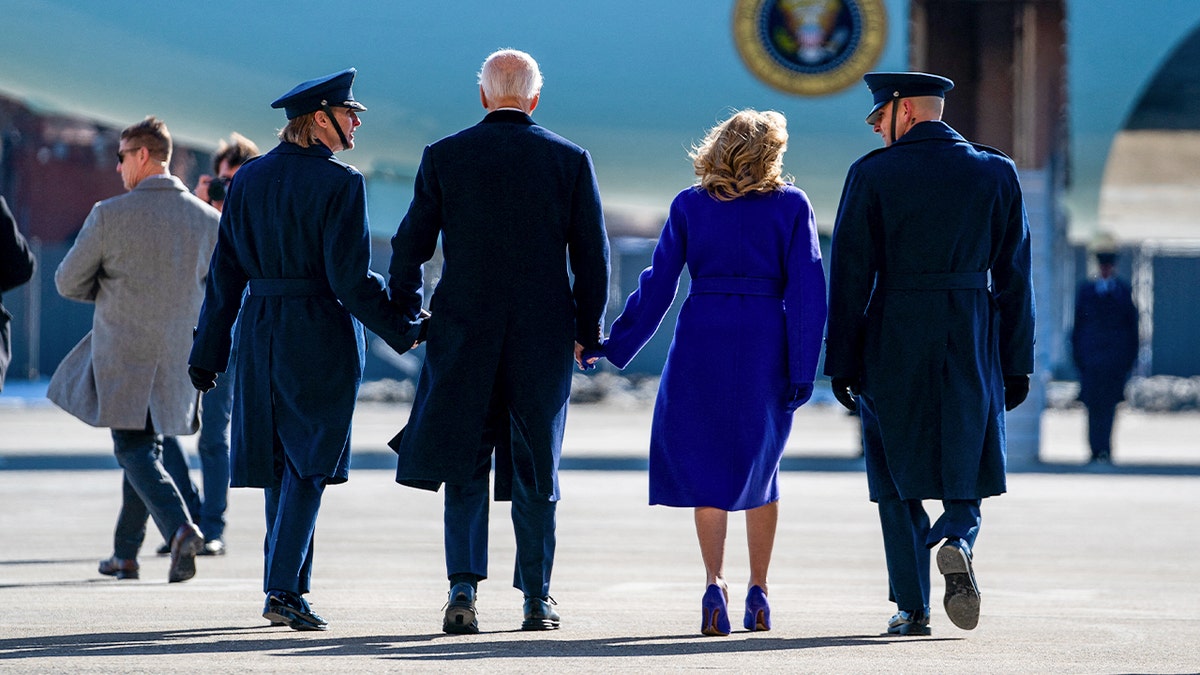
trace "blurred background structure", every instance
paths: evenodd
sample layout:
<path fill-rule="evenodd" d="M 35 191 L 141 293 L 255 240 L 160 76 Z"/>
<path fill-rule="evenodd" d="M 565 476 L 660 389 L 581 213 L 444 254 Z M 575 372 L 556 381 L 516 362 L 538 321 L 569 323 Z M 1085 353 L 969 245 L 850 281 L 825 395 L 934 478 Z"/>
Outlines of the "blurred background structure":
<path fill-rule="evenodd" d="M 475 76 L 483 57 L 500 46 L 524 49 L 540 61 L 546 81 L 536 120 L 589 148 L 595 160 L 614 252 L 612 319 L 647 262 L 671 197 L 694 179 L 685 151 L 731 109 L 778 109 L 788 117 L 791 136 L 785 167 L 812 199 L 824 235 L 830 231 L 848 165 L 881 142 L 862 121 L 871 101 L 860 75 L 870 70 L 925 70 L 946 75 L 958 84 L 947 100 L 946 121 L 969 138 L 1012 155 L 1020 169 L 1033 233 L 1038 311 L 1038 371 L 1031 402 L 1009 417 L 1014 458 L 1037 459 L 1040 412 L 1050 382 L 1074 377 L 1066 342 L 1076 284 L 1088 275 L 1089 247 L 1099 237 L 1110 237 L 1121 253 L 1120 272 L 1133 281 L 1143 321 L 1139 376 L 1200 377 L 1200 314 L 1190 307 L 1200 278 L 1200 2 L 1191 0 L 752 0 L 568 3 L 551 1 L 438 3 L 366 0 L 346 7 L 308 0 L 265 0 L 231 5 L 82 0 L 0 0 L 0 188 L 40 257 L 37 278 L 3 298 L 13 315 L 14 358 L 9 380 L 45 378 L 90 325 L 91 307 L 65 301 L 54 290 L 53 273 L 94 202 L 122 192 L 114 161 L 120 129 L 151 114 L 166 120 L 177 142 L 173 171 L 191 186 L 206 171 L 218 140 L 237 130 L 267 150 L 284 119 L 267 104 L 298 82 L 352 65 L 360 70 L 354 94 L 369 107 L 354 150 L 341 156 L 367 174 L 372 231 L 377 235 L 376 270 L 387 269 L 388 241 L 411 199 L 412 178 L 424 145 L 481 119 Z M 419 357 L 372 349 L 368 378 L 411 379 Z M 630 367 L 633 373 L 658 373 L 670 338 L 660 334 Z"/>

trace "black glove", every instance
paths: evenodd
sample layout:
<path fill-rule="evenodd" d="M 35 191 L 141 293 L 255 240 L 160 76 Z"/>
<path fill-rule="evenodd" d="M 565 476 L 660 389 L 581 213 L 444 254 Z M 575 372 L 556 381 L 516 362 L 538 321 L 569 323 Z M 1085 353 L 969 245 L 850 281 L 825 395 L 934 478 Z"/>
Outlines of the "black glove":
<path fill-rule="evenodd" d="M 1030 384 L 1030 377 L 1027 375 L 1004 375 L 1004 391 L 1005 407 L 1006 411 L 1012 411 L 1025 400 L 1029 392 Z"/>
<path fill-rule="evenodd" d="M 581 353 L 581 362 L 580 366 L 581 370 L 588 371 L 595 369 L 598 362 L 589 363 L 589 359 L 602 359 L 605 355 L 603 345 L 597 348 L 584 348 Z"/>
<path fill-rule="evenodd" d="M 217 373 L 195 366 L 189 366 L 188 371 L 189 376 L 194 388 L 201 392 L 207 392 L 215 387 L 217 377 Z"/>
<path fill-rule="evenodd" d="M 794 412 L 811 398 L 813 391 L 813 383 L 803 383 L 805 384 L 792 385 L 789 389 L 788 398 L 785 402 L 786 409 L 790 412 Z"/>
<path fill-rule="evenodd" d="M 832 377 L 831 384 L 833 393 L 838 402 L 849 411 L 853 413 L 858 412 L 858 404 L 856 398 L 859 392 L 858 380 L 854 378 L 838 377 Z"/>

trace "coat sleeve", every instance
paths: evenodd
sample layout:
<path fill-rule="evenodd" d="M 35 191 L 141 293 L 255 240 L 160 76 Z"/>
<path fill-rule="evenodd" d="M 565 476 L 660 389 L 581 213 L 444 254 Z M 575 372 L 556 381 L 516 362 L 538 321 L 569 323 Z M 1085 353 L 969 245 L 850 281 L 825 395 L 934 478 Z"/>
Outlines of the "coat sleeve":
<path fill-rule="evenodd" d="M 357 172 L 350 172 L 343 186 L 334 196 L 328 212 L 335 215 L 327 221 L 322 234 L 323 239 L 325 272 L 334 293 L 348 311 L 395 350 L 401 354 L 411 348 L 416 339 L 419 327 L 416 310 L 408 313 L 392 303 L 382 277 L 370 269 L 371 249 L 364 178 Z"/>
<path fill-rule="evenodd" d="M 416 316 L 423 304 L 423 280 L 422 265 L 433 257 L 443 225 L 441 214 L 441 197 L 431 148 L 426 146 L 414 182 L 414 197 L 407 212 L 391 240 L 392 255 L 389 267 L 388 287 L 393 301 L 410 316 Z"/>
<path fill-rule="evenodd" d="M 877 265 L 870 230 L 871 218 L 877 217 L 874 197 L 868 182 L 864 180 L 857 165 L 851 167 L 844 186 L 835 222 L 830 255 L 828 327 L 826 337 L 826 357 L 824 371 L 830 377 L 857 378 L 861 376 L 866 310 L 872 292 Z"/>
<path fill-rule="evenodd" d="M 238 261 L 231 233 L 233 225 L 231 214 L 242 212 L 237 203 L 241 195 L 235 190 L 229 194 L 221 217 L 217 242 L 212 256 L 206 281 L 205 296 L 197 323 L 189 364 L 219 373 L 227 370 L 229 357 L 232 346 L 232 328 L 240 311 L 242 298 L 249 276 Z"/>
<path fill-rule="evenodd" d="M 576 341 L 587 348 L 598 348 L 603 328 L 603 318 L 608 296 L 609 266 L 609 250 L 597 183 L 590 155 L 584 151 L 577 175 L 571 207 L 571 221 L 568 237 L 568 252 L 574 280 L 572 291 L 576 306 Z"/>
<path fill-rule="evenodd" d="M 29 281 L 35 269 L 35 259 L 28 246 L 27 242 L 18 229 L 16 222 L 4 198 L 0 195 L 0 292 L 6 292 Z"/>
<path fill-rule="evenodd" d="M 653 253 L 652 264 L 641 273 L 637 289 L 628 297 L 621 315 L 614 321 L 609 338 L 604 347 L 605 357 L 619 368 L 625 368 L 655 333 L 675 298 L 687 251 L 686 217 L 678 196 L 673 203 L 667 220 Z"/>
<path fill-rule="evenodd" d="M 98 277 L 103 273 L 103 215 L 98 203 L 91 210 L 74 243 L 56 270 L 55 281 L 59 294 L 66 298 L 83 302 L 94 303 L 99 289 Z"/>
<path fill-rule="evenodd" d="M 1035 318 L 1029 226 L 1015 169 L 1011 162 L 1006 162 L 1006 168 L 1010 171 L 1008 199 L 1004 232 L 992 270 L 993 291 L 999 315 L 999 338 L 1001 366 L 1004 375 L 1017 375 L 1033 373 L 1034 322 Z"/>
<path fill-rule="evenodd" d="M 788 351 L 788 380 L 793 387 L 813 383 L 827 316 L 826 287 L 818 234 L 811 206 L 805 197 L 802 209 L 798 213 L 787 255 L 785 275 L 784 302 Z"/>

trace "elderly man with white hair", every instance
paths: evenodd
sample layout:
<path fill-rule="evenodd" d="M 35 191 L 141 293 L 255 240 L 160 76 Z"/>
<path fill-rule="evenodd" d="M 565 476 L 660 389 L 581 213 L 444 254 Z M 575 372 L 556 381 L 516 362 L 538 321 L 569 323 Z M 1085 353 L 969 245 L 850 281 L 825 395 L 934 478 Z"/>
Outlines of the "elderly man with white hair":
<path fill-rule="evenodd" d="M 444 538 L 450 591 L 442 628 L 447 633 L 478 633 L 475 604 L 478 582 L 486 577 L 490 469 L 495 455 L 495 500 L 511 501 L 517 553 L 514 586 L 525 594 L 523 630 L 555 630 L 561 621 L 548 592 L 555 549 L 555 507 L 560 495 L 557 472 L 569 396 L 572 362 L 584 348 L 598 349 L 608 284 L 608 247 L 593 164 L 587 151 L 535 123 L 530 115 L 539 103 L 542 78 L 536 62 L 525 52 L 503 49 L 488 56 L 479 75 L 481 103 L 488 113 L 480 123 L 426 147 L 415 182 L 413 200 L 393 239 L 389 286 L 402 311 L 417 312 L 422 306 L 422 268 L 441 239 L 445 264 L 430 303 L 427 350 L 408 424 L 392 443 L 399 455 L 397 483 L 435 491 L 445 484 Z"/>

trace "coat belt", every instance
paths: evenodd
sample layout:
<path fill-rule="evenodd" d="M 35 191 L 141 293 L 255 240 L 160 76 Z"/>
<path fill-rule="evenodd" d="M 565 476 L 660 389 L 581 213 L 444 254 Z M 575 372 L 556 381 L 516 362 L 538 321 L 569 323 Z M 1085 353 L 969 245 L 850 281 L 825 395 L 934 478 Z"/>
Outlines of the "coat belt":
<path fill-rule="evenodd" d="M 262 278 L 255 278 L 248 281 L 249 294 L 255 296 L 318 296 L 335 297 L 326 280 L 321 279 L 287 278 L 270 279 Z"/>
<path fill-rule="evenodd" d="M 988 285 L 988 272 L 979 272 L 904 274 L 882 274 L 878 280 L 877 286 L 887 290 L 905 290 L 920 291 L 986 289 Z"/>
<path fill-rule="evenodd" d="M 781 280 L 768 278 L 746 277 L 702 277 L 693 279 L 689 291 L 689 295 L 702 294 L 725 294 L 765 296 L 783 298 L 783 285 Z"/>

